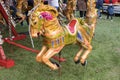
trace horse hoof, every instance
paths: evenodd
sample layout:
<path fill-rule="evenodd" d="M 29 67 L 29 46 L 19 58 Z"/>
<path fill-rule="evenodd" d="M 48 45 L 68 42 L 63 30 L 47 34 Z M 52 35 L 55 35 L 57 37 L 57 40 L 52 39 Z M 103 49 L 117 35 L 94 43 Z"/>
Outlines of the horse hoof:
<path fill-rule="evenodd" d="M 79 58 L 78 60 L 73 62 L 75 62 L 75 64 L 79 64 L 80 62 Z"/>
<path fill-rule="evenodd" d="M 58 67 L 60 67 L 60 65 L 56 62 L 52 63 L 54 64 Z"/>
<path fill-rule="evenodd" d="M 60 65 L 56 62 L 52 62 L 55 66 L 54 70 L 56 70 L 60 68 Z"/>
<path fill-rule="evenodd" d="M 86 66 L 87 64 L 87 60 L 83 63 L 81 63 L 82 66 Z"/>

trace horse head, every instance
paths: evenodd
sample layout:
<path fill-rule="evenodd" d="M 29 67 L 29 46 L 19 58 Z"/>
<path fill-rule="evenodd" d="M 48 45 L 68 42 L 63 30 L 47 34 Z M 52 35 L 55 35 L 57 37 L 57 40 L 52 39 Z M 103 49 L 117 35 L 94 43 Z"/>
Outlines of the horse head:
<path fill-rule="evenodd" d="M 30 20 L 30 26 L 29 24 L 30 28 L 30 33 L 32 37 L 37 37 L 39 33 L 40 34 L 44 34 L 45 25 L 50 21 L 54 19 L 54 17 L 55 19 L 58 14 L 57 10 L 54 8 L 48 5 L 45 5 L 41 4 L 37 6 L 37 8 L 32 11 L 30 15 L 29 22 Z"/>
<path fill-rule="evenodd" d="M 95 8 L 96 4 L 96 0 L 88 0 L 87 3 L 87 8 L 92 8 L 90 9 Z"/>
<path fill-rule="evenodd" d="M 91 26 L 92 24 L 96 24 L 97 12 L 96 14 L 97 10 L 95 7 L 96 5 L 96 1 L 94 0 L 88 0 L 87 5 L 87 11 L 85 20 L 87 24 Z"/>

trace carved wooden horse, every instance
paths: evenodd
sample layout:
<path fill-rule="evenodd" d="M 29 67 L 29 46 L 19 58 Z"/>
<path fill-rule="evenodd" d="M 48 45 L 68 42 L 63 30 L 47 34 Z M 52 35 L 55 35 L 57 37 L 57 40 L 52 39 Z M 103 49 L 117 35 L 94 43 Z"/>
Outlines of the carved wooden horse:
<path fill-rule="evenodd" d="M 76 7 L 76 4 L 77 0 L 68 0 L 67 3 L 67 5 L 64 11 L 64 14 L 68 20 L 69 21 L 74 18 L 75 11 Z"/>
<path fill-rule="evenodd" d="M 87 15 L 85 21 L 81 19 L 78 19 L 74 18 L 65 26 L 61 26 L 59 23 L 58 18 L 57 20 L 58 13 L 56 9 L 48 5 L 40 4 L 31 12 L 30 17 L 30 33 L 32 37 L 37 37 L 39 33 L 43 38 L 43 45 L 41 50 L 36 57 L 36 59 L 37 61 L 45 64 L 51 68 L 51 69 L 55 70 L 59 68 L 60 67 L 50 61 L 49 59 L 56 54 L 60 52 L 63 48 L 65 46 L 69 44 L 78 43 L 80 48 L 79 52 L 75 55 L 74 60 L 76 63 L 81 62 L 82 65 L 85 65 L 86 63 L 86 59 L 91 51 L 92 49 L 91 42 L 93 35 L 97 17 L 97 15 L 95 7 L 95 0 L 88 0 L 87 6 L 88 5 Z"/>

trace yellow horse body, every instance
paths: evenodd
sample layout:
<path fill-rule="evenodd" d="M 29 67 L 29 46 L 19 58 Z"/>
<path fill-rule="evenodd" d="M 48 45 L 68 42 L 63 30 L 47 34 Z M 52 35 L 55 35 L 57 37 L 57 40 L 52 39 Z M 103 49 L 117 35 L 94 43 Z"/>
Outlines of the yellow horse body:
<path fill-rule="evenodd" d="M 56 9 L 51 6 L 42 4 L 40 4 L 31 12 L 30 17 L 30 32 L 32 37 L 37 37 L 39 33 L 40 34 L 43 36 L 43 45 L 41 50 L 36 57 L 36 60 L 45 64 L 50 67 L 50 68 L 54 70 L 59 68 L 56 64 L 52 63 L 49 59 L 56 54 L 60 52 L 65 45 L 69 44 L 78 43 L 80 47 L 80 48 L 79 52 L 75 55 L 74 60 L 76 63 L 80 61 L 83 66 L 86 62 L 86 58 L 87 58 L 89 53 L 90 53 L 92 49 L 91 42 L 94 32 L 96 24 L 97 14 L 95 7 L 95 0 L 88 0 L 87 6 L 88 4 L 88 9 L 85 21 L 81 19 L 79 19 L 73 18 L 67 25 L 63 26 L 60 25 L 58 19 L 57 20 L 58 13 Z"/>

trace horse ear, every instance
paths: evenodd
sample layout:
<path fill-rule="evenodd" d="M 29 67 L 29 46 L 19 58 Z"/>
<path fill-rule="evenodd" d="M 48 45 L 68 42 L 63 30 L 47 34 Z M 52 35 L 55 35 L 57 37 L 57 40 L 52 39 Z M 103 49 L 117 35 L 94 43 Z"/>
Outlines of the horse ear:
<path fill-rule="evenodd" d="M 58 15 L 58 11 L 56 9 L 52 9 L 49 11 L 53 14 L 52 15 L 57 17 Z"/>

